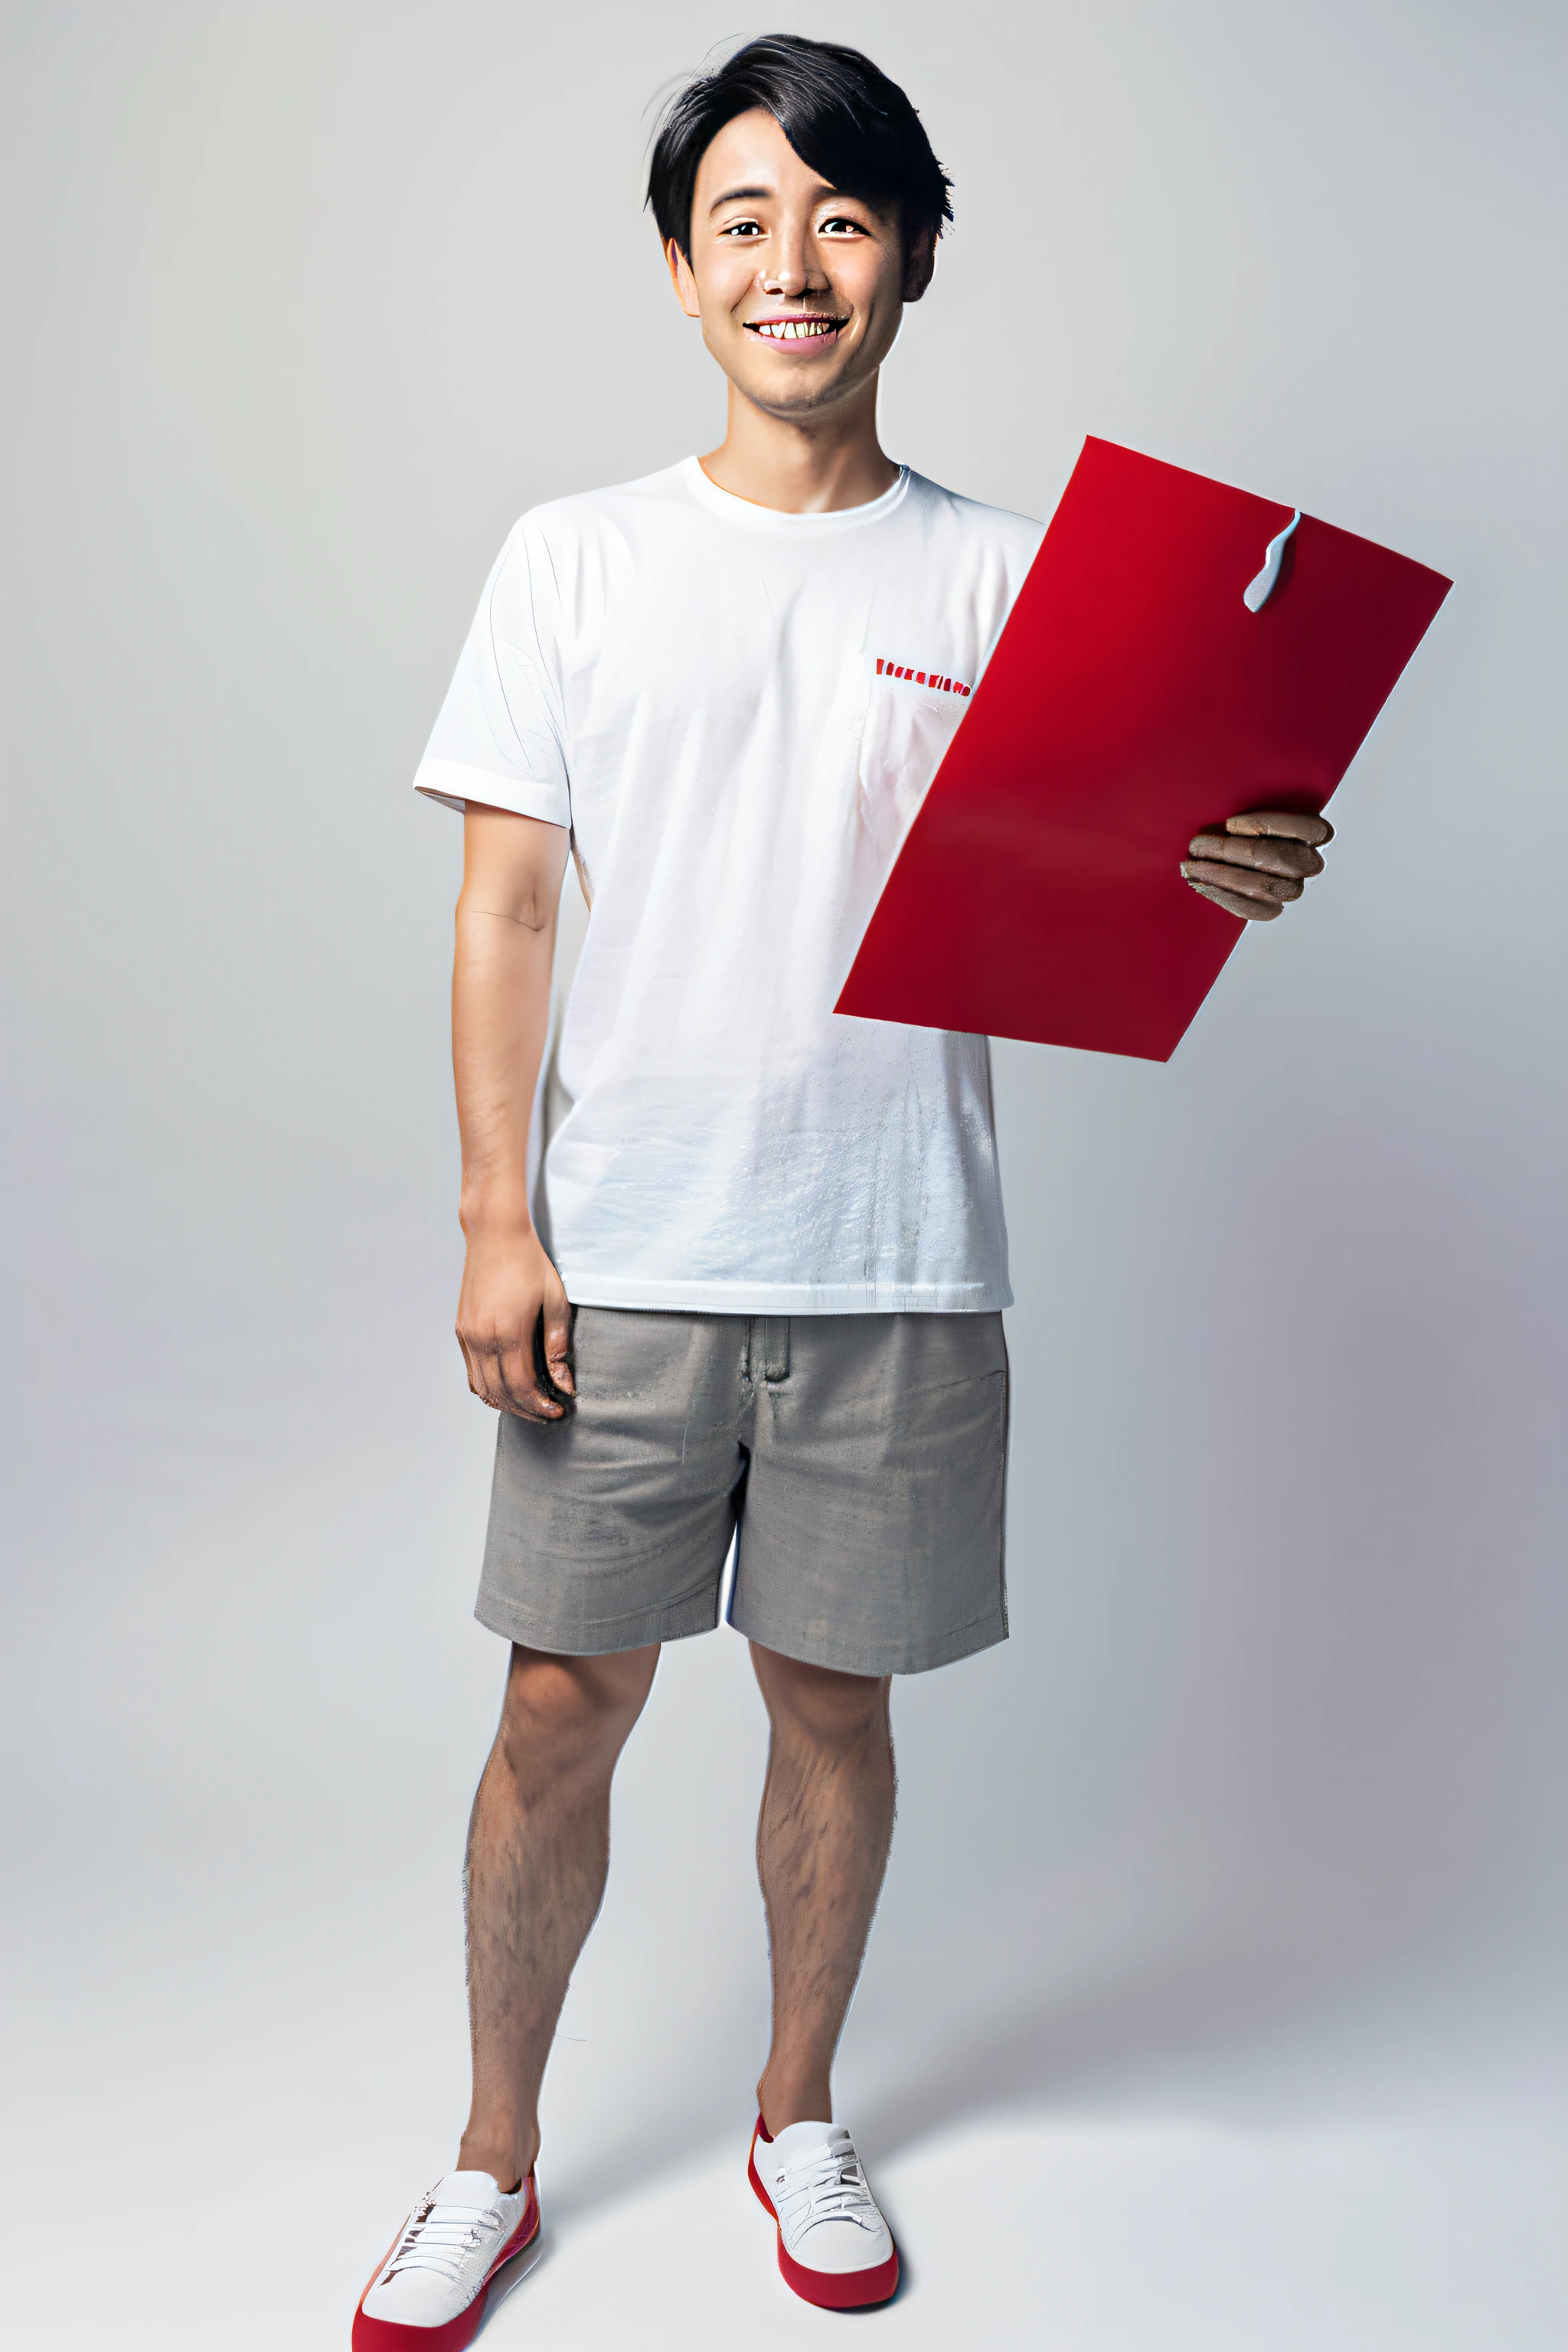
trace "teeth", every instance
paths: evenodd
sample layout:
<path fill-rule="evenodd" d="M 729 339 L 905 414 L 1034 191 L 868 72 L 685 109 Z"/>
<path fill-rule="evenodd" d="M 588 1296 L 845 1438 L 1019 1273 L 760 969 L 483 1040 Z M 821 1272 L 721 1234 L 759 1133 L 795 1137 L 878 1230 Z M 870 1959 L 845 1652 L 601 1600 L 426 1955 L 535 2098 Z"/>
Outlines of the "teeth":
<path fill-rule="evenodd" d="M 795 340 L 817 338 L 835 330 L 836 322 L 826 320 L 792 320 L 762 323 L 757 331 L 772 340 Z"/>

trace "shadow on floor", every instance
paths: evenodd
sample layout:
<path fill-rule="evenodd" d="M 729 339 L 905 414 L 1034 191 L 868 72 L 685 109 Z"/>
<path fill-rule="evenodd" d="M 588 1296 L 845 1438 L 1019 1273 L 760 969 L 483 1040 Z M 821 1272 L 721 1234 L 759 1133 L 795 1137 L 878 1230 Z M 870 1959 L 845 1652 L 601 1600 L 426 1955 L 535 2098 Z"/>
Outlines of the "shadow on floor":
<path fill-rule="evenodd" d="M 1256 1957 L 1215 1953 L 1181 1962 L 1154 1955 L 1145 1968 L 1126 1967 L 1076 1983 L 1057 1982 L 1036 1996 L 992 2011 L 968 2031 L 948 2031 L 907 2074 L 857 2101 L 857 2128 L 881 2158 L 901 2153 L 932 2133 L 959 2127 L 984 2116 L 1128 2095 L 1207 2067 L 1234 2068 L 1254 2053 L 1263 2059 L 1288 2051 L 1326 2011 L 1335 2010 L 1348 1990 L 1343 1970 L 1310 1962 L 1261 1967 Z"/>
<path fill-rule="evenodd" d="M 953 2130 L 982 2117 L 1093 2100 L 1108 2102 L 1207 2069 L 1225 2071 L 1228 2081 L 1214 2103 L 1233 2104 L 1236 2077 L 1252 2053 L 1267 2064 L 1336 2016 L 1366 1985 L 1365 1974 L 1310 1954 L 1265 1956 L 1231 1949 L 1174 1959 L 1163 1953 L 1075 1982 L 1058 1979 L 1034 1995 L 993 2008 L 967 2032 L 948 2011 L 914 2047 L 908 2066 L 878 2065 L 857 2096 L 853 2122 L 863 2145 L 880 2161 L 902 2153 L 934 2133 Z M 731 2142 L 742 2168 L 752 2114 L 714 2092 L 702 2091 L 677 2116 L 662 2115 L 552 2186 L 550 2203 L 555 2219 L 569 2220 Z M 1255 2113 L 1259 2095 L 1275 2113 L 1286 2095 L 1277 2084 L 1247 2101 Z"/>

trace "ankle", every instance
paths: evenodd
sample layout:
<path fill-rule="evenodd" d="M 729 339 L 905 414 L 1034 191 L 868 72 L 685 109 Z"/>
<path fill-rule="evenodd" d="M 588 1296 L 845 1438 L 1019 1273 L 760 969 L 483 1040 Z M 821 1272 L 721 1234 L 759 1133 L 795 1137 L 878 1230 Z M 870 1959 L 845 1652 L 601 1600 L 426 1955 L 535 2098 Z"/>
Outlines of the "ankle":
<path fill-rule="evenodd" d="M 488 2172 L 503 2193 L 510 2193 L 534 2170 L 540 2142 L 537 2126 L 518 2132 L 477 2129 L 471 2124 L 460 2140 L 456 2169 Z"/>
<path fill-rule="evenodd" d="M 806 2121 L 830 2122 L 833 2113 L 830 2083 L 826 2074 L 780 2075 L 775 2077 L 765 2072 L 757 2087 L 758 2107 L 770 2138 L 795 2124 Z"/>

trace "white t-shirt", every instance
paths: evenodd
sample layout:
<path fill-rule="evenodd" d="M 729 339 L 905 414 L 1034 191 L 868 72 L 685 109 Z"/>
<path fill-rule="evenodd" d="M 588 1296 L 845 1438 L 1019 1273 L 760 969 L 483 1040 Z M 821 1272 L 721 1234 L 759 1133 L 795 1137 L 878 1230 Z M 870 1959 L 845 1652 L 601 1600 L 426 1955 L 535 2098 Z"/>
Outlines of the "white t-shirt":
<path fill-rule="evenodd" d="M 580 1305 L 752 1313 L 994 1309 L 1011 1302 L 985 1038 L 837 1015 L 832 1009 L 882 885 L 1037 551 L 1042 526 L 953 495 L 908 470 L 876 502 L 833 514 L 786 515 L 721 491 L 691 458 L 644 479 L 538 507 L 515 527 L 490 577 L 416 785 L 455 806 L 480 802 L 570 827 L 591 912 L 558 1045 L 558 1075 L 569 1107 L 545 1153 L 539 1218 L 570 1298 Z"/>

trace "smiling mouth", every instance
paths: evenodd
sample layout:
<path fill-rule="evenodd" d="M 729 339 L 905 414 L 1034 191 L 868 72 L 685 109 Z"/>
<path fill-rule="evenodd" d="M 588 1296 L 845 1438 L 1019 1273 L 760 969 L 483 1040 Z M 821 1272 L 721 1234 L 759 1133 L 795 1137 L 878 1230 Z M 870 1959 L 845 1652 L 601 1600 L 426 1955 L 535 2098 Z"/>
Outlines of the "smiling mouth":
<path fill-rule="evenodd" d="M 847 318 L 830 318 L 814 315 L 790 318 L 780 318 L 745 322 L 748 331 L 760 339 L 776 343 L 820 341 L 836 334 L 847 323 Z"/>

